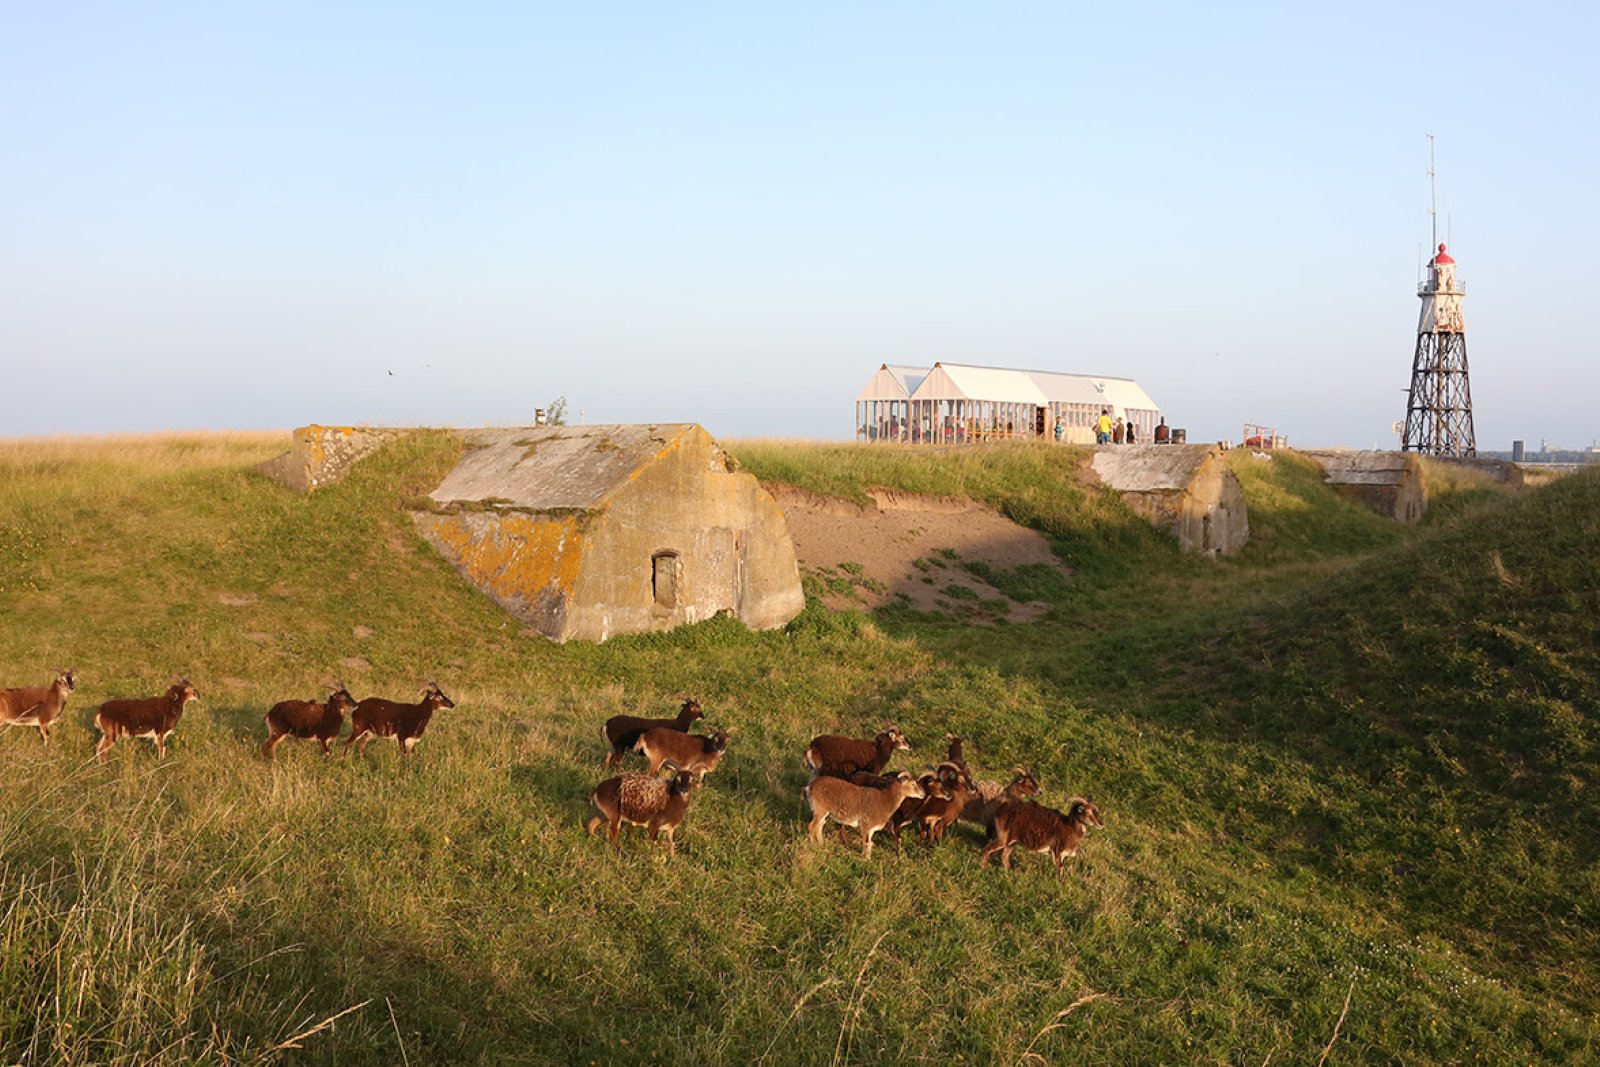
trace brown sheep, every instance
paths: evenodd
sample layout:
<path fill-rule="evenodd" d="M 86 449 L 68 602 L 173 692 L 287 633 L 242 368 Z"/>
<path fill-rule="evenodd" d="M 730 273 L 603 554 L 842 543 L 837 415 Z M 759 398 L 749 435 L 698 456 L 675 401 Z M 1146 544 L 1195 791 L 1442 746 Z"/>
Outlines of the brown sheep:
<path fill-rule="evenodd" d="M 891 726 L 870 741 L 837 735 L 822 735 L 813 739 L 804 753 L 804 764 L 815 772 L 834 772 L 845 775 L 860 771 L 876 774 L 881 773 L 897 750 L 911 751 L 911 747 L 898 728 Z"/>
<path fill-rule="evenodd" d="M 657 841 L 659 831 L 665 831 L 670 855 L 675 855 L 675 832 L 684 820 L 697 780 L 689 771 L 680 769 L 669 761 L 662 765 L 673 771 L 670 779 L 651 774 L 629 772 L 603 781 L 590 793 L 590 803 L 602 813 L 589 820 L 588 831 L 593 836 L 602 822 L 607 823 L 609 840 L 620 849 L 618 842 L 619 829 L 622 822 L 647 828 L 650 841 Z"/>
<path fill-rule="evenodd" d="M 39 729 L 44 744 L 48 745 L 50 738 L 50 726 L 63 712 L 69 696 L 75 688 L 76 678 L 74 670 L 57 668 L 54 680 L 49 686 L 34 688 L 12 688 L 0 690 L 0 726 L 33 725 Z"/>
<path fill-rule="evenodd" d="M 715 770 L 726 751 L 732 730 L 719 730 L 707 735 L 688 734 L 671 727 L 657 727 L 642 733 L 633 751 L 642 753 L 649 762 L 651 774 L 657 774 L 664 764 L 670 762 L 703 780 L 705 775 Z"/>
<path fill-rule="evenodd" d="M 921 827 L 924 842 L 930 846 L 939 842 L 946 830 L 956 822 L 963 812 L 967 804 L 979 796 L 975 785 L 959 768 L 955 763 L 949 762 L 940 765 L 947 783 L 944 797 L 927 799 L 915 818 Z"/>
<path fill-rule="evenodd" d="M 146 737 L 155 741 L 159 757 L 164 758 L 166 738 L 175 730 L 188 702 L 199 699 L 199 695 L 188 678 L 179 678 L 163 696 L 141 699 L 116 699 L 102 703 L 93 721 L 103 735 L 96 748 L 96 756 L 102 758 L 121 736 Z"/>
<path fill-rule="evenodd" d="M 1023 768 L 1018 767 L 1012 769 L 1013 779 L 1005 785 L 993 780 L 981 780 L 974 783 L 978 796 L 967 802 L 959 817 L 963 820 L 974 823 L 987 829 L 992 825 L 995 815 L 1002 805 L 1010 801 L 1019 801 L 1026 797 L 1040 795 L 1043 791 L 1031 773 Z"/>
<path fill-rule="evenodd" d="M 699 702 L 693 698 L 686 698 L 677 716 L 669 719 L 647 718 L 629 715 L 612 716 L 603 726 L 603 736 L 610 748 L 603 765 L 606 769 L 619 765 L 625 753 L 634 749 L 639 739 L 646 731 L 657 728 L 668 728 L 686 733 L 694 721 L 703 717 Z"/>
<path fill-rule="evenodd" d="M 902 802 L 908 798 L 925 797 L 925 791 L 919 782 L 908 773 L 899 772 L 890 786 L 882 789 L 857 785 L 840 778 L 820 775 L 812 778 L 805 787 L 804 796 L 813 814 L 808 829 L 813 843 L 821 843 L 824 824 L 830 817 L 842 825 L 856 827 L 863 837 L 863 857 L 870 857 L 873 835 L 887 826 Z"/>
<path fill-rule="evenodd" d="M 344 713 L 357 706 L 357 702 L 341 682 L 331 690 L 330 698 L 325 702 L 290 700 L 275 704 L 264 717 L 269 736 L 261 749 L 262 758 L 272 758 L 276 747 L 286 737 L 319 740 L 324 757 L 330 754 L 332 740 L 338 738 L 344 722 Z"/>
<path fill-rule="evenodd" d="M 399 703 L 381 698 L 369 697 L 357 703 L 351 715 L 352 731 L 344 743 L 342 751 L 348 751 L 351 744 L 359 739 L 362 753 L 371 736 L 394 737 L 399 745 L 403 761 L 408 756 L 425 731 L 433 713 L 442 708 L 455 708 L 455 703 L 447 697 L 435 682 L 422 689 L 422 701 L 415 704 Z"/>
<path fill-rule="evenodd" d="M 1005 803 L 996 814 L 990 841 L 981 854 L 980 863 L 986 862 L 996 850 L 1000 853 L 1003 867 L 1009 871 L 1011 849 L 1019 845 L 1026 850 L 1051 855 L 1059 877 L 1064 875 L 1064 859 L 1075 855 L 1088 829 L 1105 827 L 1098 808 L 1090 799 L 1073 797 L 1066 813 L 1030 801 Z"/>

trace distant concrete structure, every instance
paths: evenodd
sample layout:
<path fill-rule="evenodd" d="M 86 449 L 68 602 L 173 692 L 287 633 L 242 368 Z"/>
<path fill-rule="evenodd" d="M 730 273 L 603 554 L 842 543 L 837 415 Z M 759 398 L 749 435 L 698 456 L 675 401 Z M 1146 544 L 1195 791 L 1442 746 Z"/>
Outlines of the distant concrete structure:
<path fill-rule="evenodd" d="M 1093 455 L 1092 468 L 1103 484 L 1119 493 L 1127 504 L 1154 526 L 1173 535 L 1184 550 L 1214 556 L 1239 552 L 1249 540 L 1248 516 L 1242 489 L 1221 451 L 1211 445 L 1150 445 L 1099 447 Z"/>
<path fill-rule="evenodd" d="M 357 461 L 375 451 L 387 440 L 404 431 L 390 428 L 308 425 L 292 431 L 290 452 L 257 466 L 259 470 L 292 489 L 308 493 L 342 478 Z"/>
<path fill-rule="evenodd" d="M 420 530 L 473 584 L 529 626 L 555 640 L 605 640 L 613 636 L 666 630 L 728 611 L 756 630 L 781 626 L 800 612 L 804 603 L 793 545 L 782 511 L 765 490 L 697 424 L 549 426 L 458 431 L 472 448 L 430 497 L 438 509 L 415 516 Z"/>
<path fill-rule="evenodd" d="M 1422 464 L 1416 455 L 1402 452 L 1330 450 L 1302 450 L 1298 452 L 1322 466 L 1326 482 L 1345 495 L 1362 503 L 1380 514 L 1406 524 L 1414 524 L 1426 513 L 1428 501 Z"/>

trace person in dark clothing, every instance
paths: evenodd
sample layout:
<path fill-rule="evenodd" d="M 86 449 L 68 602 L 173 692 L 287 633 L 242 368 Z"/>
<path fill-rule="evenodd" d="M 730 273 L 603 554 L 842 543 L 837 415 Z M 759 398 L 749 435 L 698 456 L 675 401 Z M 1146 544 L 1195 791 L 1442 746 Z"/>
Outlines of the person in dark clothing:
<path fill-rule="evenodd" d="M 1136 443 L 1136 426 L 1134 422 L 1130 417 L 1126 424 L 1125 429 L 1124 442 L 1130 445 Z"/>
<path fill-rule="evenodd" d="M 1122 419 L 1118 417 L 1114 425 L 1112 436 L 1112 443 L 1118 445 L 1122 444 L 1124 440 L 1124 424 Z"/>

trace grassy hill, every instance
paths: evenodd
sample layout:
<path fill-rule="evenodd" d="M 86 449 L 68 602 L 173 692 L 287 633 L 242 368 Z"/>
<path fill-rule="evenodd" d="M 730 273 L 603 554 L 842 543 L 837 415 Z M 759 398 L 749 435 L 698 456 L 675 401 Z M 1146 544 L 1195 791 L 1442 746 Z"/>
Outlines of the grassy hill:
<path fill-rule="evenodd" d="M 950 454 L 748 443 L 734 449 L 758 476 L 848 496 L 871 485 L 975 496 L 1044 531 L 1075 573 L 1065 584 L 996 576 L 1055 605 L 1042 623 L 974 626 L 905 612 L 831 613 L 816 603 L 784 631 L 755 635 L 724 619 L 659 636 L 559 647 L 529 635 L 461 581 L 413 532 L 405 508 L 454 461 L 456 444 L 424 433 L 390 445 L 341 484 L 308 498 L 285 493 L 250 469 L 282 446 L 269 436 L 0 444 L 0 685 L 42 685 L 52 665 L 76 666 L 81 685 L 48 752 L 31 729 L 0 733 L 0 1061 L 36 1064 L 742 1063 L 1315 1062 L 1332 1043 L 1327 1062 L 1579 1062 L 1599 1055 L 1595 767 L 1598 478 L 1579 475 L 1518 497 L 1464 486 L 1412 531 L 1353 508 L 1292 457 L 1235 460 L 1251 506 L 1251 549 L 1219 564 L 1185 558 L 1107 494 L 1083 488 L 1073 450 L 1016 447 Z M 1012 873 L 980 868 L 972 832 L 933 853 L 805 842 L 798 752 L 821 730 L 867 731 L 891 718 L 931 757 L 947 729 L 969 735 L 973 764 L 993 773 L 1026 762 L 1055 799 L 1092 794 L 1108 817 L 1059 883 L 1041 857 L 1020 857 Z M 587 792 L 600 777 L 599 722 L 622 709 L 667 713 L 684 693 L 739 731 L 725 765 L 696 800 L 672 863 L 629 834 L 620 858 L 584 833 Z M 436 678 L 460 706 L 438 717 L 405 771 L 392 747 L 329 762 L 289 743 L 271 766 L 255 758 L 265 707 L 338 677 L 359 694 L 405 695 Z M 182 672 L 202 690 L 162 763 L 140 742 L 93 762 L 92 707 L 112 696 L 153 694 Z"/>

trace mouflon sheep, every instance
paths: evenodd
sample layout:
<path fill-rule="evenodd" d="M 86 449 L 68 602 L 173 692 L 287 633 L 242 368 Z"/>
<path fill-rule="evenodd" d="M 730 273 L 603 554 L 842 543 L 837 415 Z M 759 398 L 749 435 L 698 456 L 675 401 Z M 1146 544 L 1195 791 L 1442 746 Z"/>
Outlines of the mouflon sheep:
<path fill-rule="evenodd" d="M 75 688 L 76 678 L 74 670 L 58 668 L 54 679 L 50 685 L 43 687 L 13 688 L 0 690 L 0 726 L 17 725 L 32 725 L 38 727 L 44 743 L 48 745 L 50 738 L 50 725 L 62 714 L 69 696 Z"/>
<path fill-rule="evenodd" d="M 642 734 L 633 750 L 642 753 L 649 762 L 651 774 L 657 774 L 664 764 L 670 762 L 702 779 L 708 773 L 715 770 L 726 751 L 731 730 L 718 730 L 708 735 L 687 734 L 671 727 L 655 727 Z"/>
<path fill-rule="evenodd" d="M 911 751 L 911 747 L 898 728 L 891 726 L 871 740 L 866 740 L 837 735 L 821 735 L 811 741 L 804 754 L 805 765 L 815 772 L 834 772 L 845 775 L 860 771 L 876 774 L 882 773 L 896 750 Z"/>
<path fill-rule="evenodd" d="M 447 697 L 434 681 L 422 690 L 422 701 L 414 704 L 401 703 L 381 698 L 369 697 L 356 704 L 351 716 L 352 732 L 344 743 L 342 751 L 348 751 L 350 745 L 359 739 L 362 753 L 371 736 L 395 737 L 403 759 L 408 756 L 425 731 L 433 713 L 442 708 L 455 708 L 455 703 Z"/>
<path fill-rule="evenodd" d="M 331 689 L 329 699 L 324 702 L 293 700 L 284 701 L 274 705 L 263 718 L 268 730 L 268 738 L 260 750 L 263 758 L 271 758 L 277 745 L 286 737 L 319 740 L 324 757 L 330 753 L 332 740 L 337 739 L 341 732 L 346 712 L 356 707 L 357 702 L 341 682 Z"/>
<path fill-rule="evenodd" d="M 646 718 L 630 715 L 616 715 L 607 720 L 603 727 L 603 736 L 610 748 L 603 766 L 607 769 L 619 765 L 625 753 L 634 750 L 639 739 L 648 729 L 667 728 L 686 733 L 695 720 L 703 717 L 699 702 L 693 698 L 686 698 L 677 716 L 673 718 Z"/>
<path fill-rule="evenodd" d="M 675 855 L 675 831 L 682 824 L 698 781 L 691 773 L 667 761 L 663 766 L 671 770 L 671 778 L 636 772 L 628 772 L 601 782 L 590 794 L 590 803 L 601 813 L 588 822 L 588 831 L 592 836 L 602 822 L 607 823 L 609 840 L 620 849 L 618 834 L 622 822 L 645 827 L 652 842 L 657 841 L 659 831 L 665 831 L 670 855 Z"/>
<path fill-rule="evenodd" d="M 981 780 L 973 783 L 978 795 L 966 804 L 960 815 L 960 819 L 974 823 L 987 829 L 992 825 L 995 815 L 1002 805 L 1010 801 L 1019 801 L 1028 796 L 1040 795 L 1043 791 L 1031 773 L 1023 768 L 1018 767 L 1012 769 L 1013 779 L 1005 785 L 993 780 Z"/>
<path fill-rule="evenodd" d="M 1082 840 L 1090 828 L 1104 828 L 1098 807 L 1087 798 L 1070 798 L 1066 813 L 1029 801 L 1010 802 L 1003 805 L 996 814 L 990 840 L 980 856 L 980 863 L 985 863 L 994 852 L 1000 852 L 1003 867 L 1009 870 L 1011 849 L 1019 845 L 1026 850 L 1051 855 L 1059 877 L 1064 875 L 1064 859 L 1075 855 Z"/>
<path fill-rule="evenodd" d="M 870 856 L 873 835 L 887 826 L 904 799 L 925 797 L 923 786 L 907 772 L 899 772 L 889 786 L 882 788 L 856 785 L 844 779 L 825 775 L 814 776 L 805 787 L 804 796 L 813 814 L 808 828 L 811 840 L 821 844 L 824 825 L 829 818 L 842 825 L 853 826 L 859 830 L 863 839 L 863 856 Z"/>
<path fill-rule="evenodd" d="M 103 757 L 121 736 L 154 739 L 159 757 L 164 757 L 166 740 L 176 728 L 188 701 L 199 699 L 199 695 L 188 678 L 180 678 L 162 696 L 140 699 L 115 699 L 102 703 L 93 720 L 103 736 L 96 747 L 96 757 Z"/>

